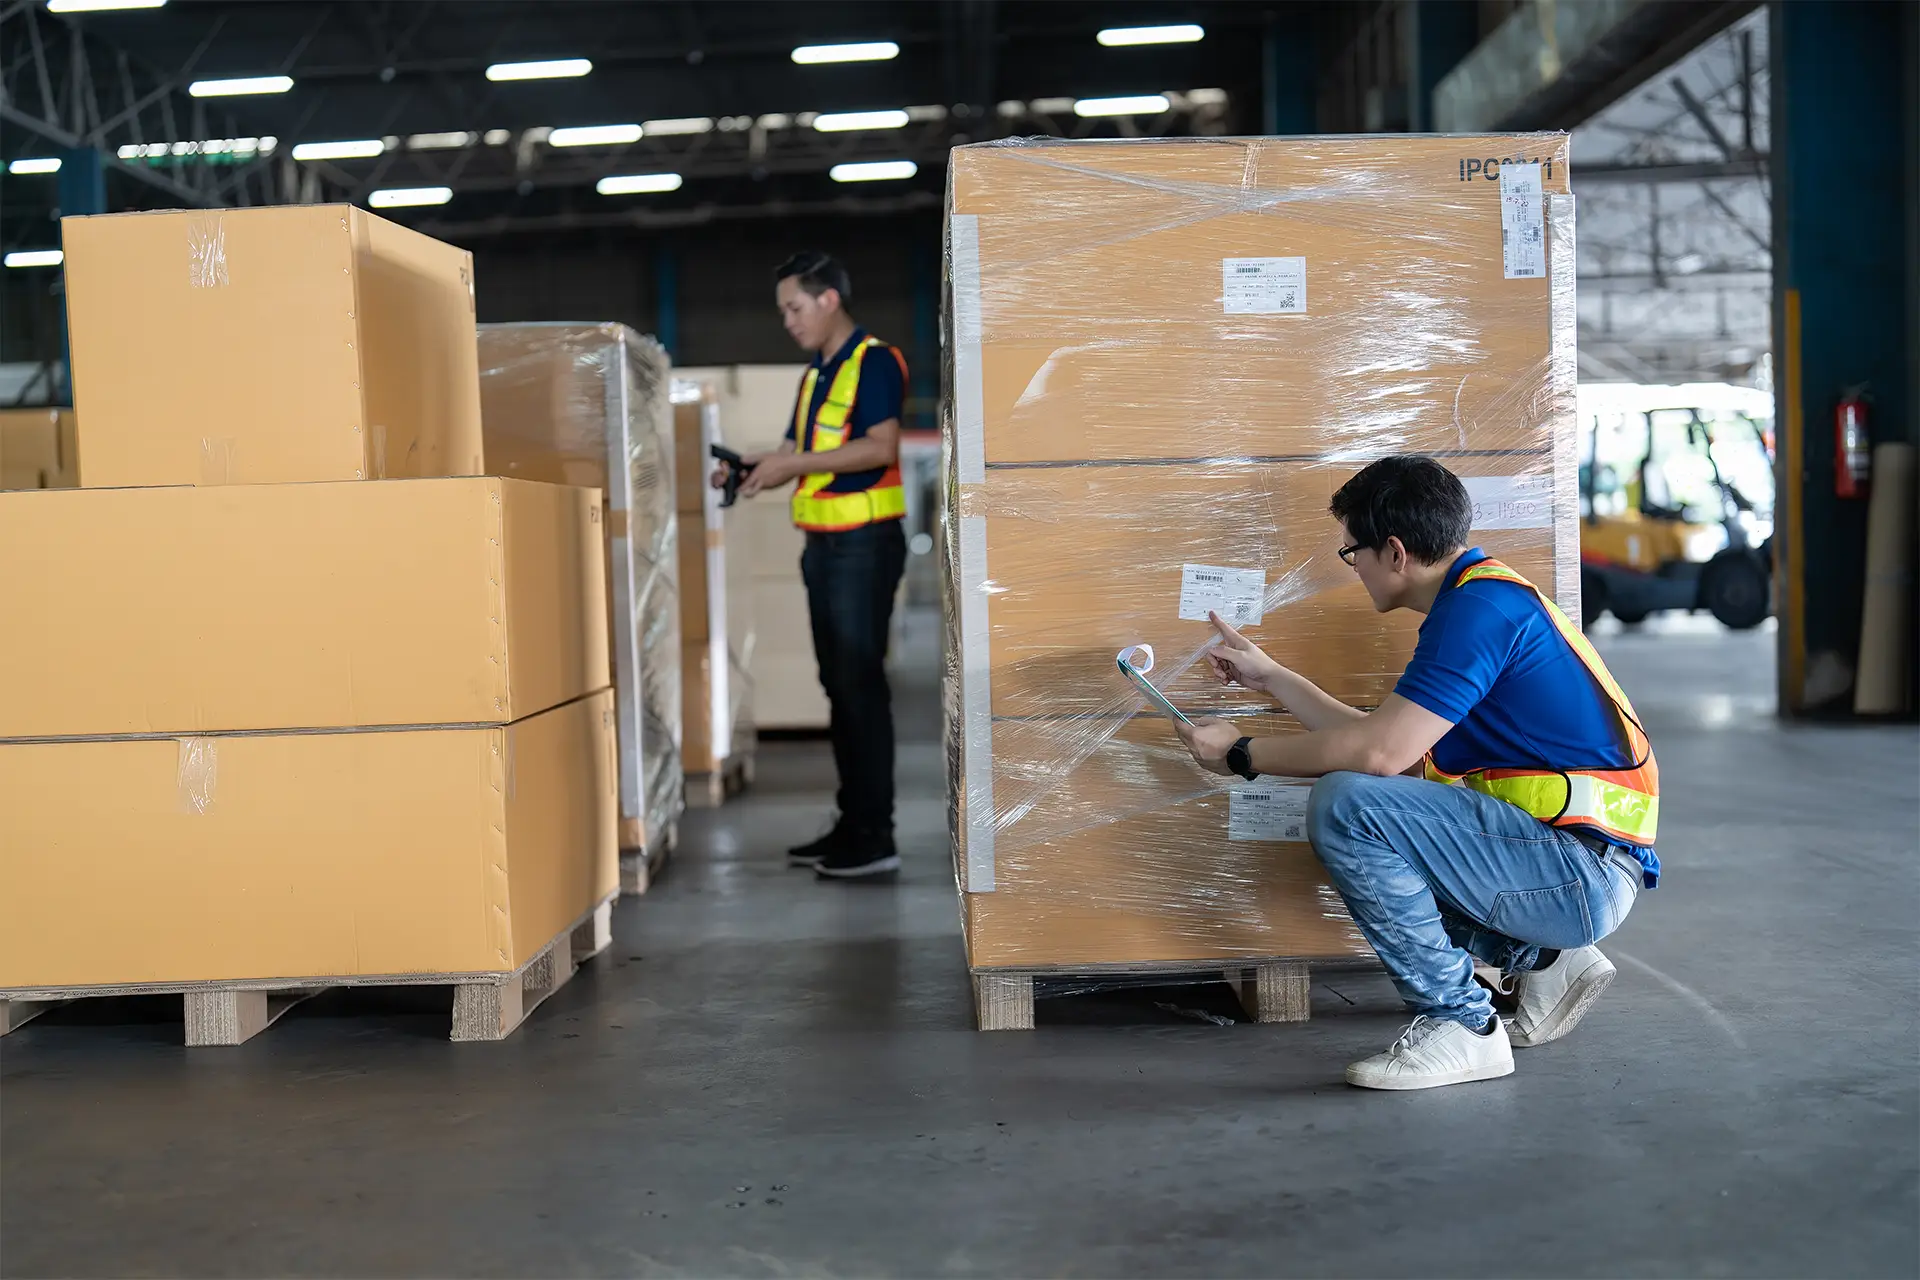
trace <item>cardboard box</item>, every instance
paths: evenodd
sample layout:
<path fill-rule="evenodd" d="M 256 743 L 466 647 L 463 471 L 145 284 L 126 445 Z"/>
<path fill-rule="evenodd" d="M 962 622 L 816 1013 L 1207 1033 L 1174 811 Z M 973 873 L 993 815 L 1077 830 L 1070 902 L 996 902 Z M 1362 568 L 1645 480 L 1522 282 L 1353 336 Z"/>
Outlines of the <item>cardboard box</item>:
<path fill-rule="evenodd" d="M 494 477 L 373 483 L 67 490 L 0 495 L 0 547 L 32 549 L 0 556 L 0 599 L 7 602 L 8 624 L 0 629 L 0 738 L 496 723 L 524 718 L 609 684 L 601 515 L 596 492 Z"/>
<path fill-rule="evenodd" d="M 680 719 L 679 558 L 668 360 L 659 344 L 619 324 L 532 324 L 481 325 L 479 336 L 485 447 L 489 468 L 515 476 L 595 485 L 605 491 L 607 506 L 607 591 L 620 743 L 620 783 L 623 847 L 647 849 L 670 831 L 681 810 Z"/>
<path fill-rule="evenodd" d="M 77 422 L 71 408 L 0 409 L 0 489 L 72 488 L 78 484 Z"/>
<path fill-rule="evenodd" d="M 949 167 L 946 569 L 947 729 L 953 842 L 971 965 L 977 968 L 1192 967 L 1265 958 L 1350 956 L 1366 952 L 1294 822 L 1283 839 L 1246 792 L 1198 769 L 1113 667 L 1119 649 L 1146 642 L 1156 649 L 1155 679 L 1181 706 L 1275 728 L 1264 701 L 1214 684 L 1197 662 L 1212 635 L 1202 597 L 1245 602 L 1248 635 L 1278 659 L 1353 705 L 1374 706 L 1391 690 L 1413 649 L 1419 618 L 1378 616 L 1338 549 L 1328 498 L 1367 461 L 1389 454 L 1433 453 L 1464 478 L 1475 505 L 1475 540 L 1578 613 L 1573 244 L 1565 134 L 1474 138 L 1198 139 L 957 147 Z M 1540 193 L 1503 206 L 1502 187 L 1460 161 L 1492 155 L 1539 160 Z"/>
<path fill-rule="evenodd" d="M 131 213 L 62 219 L 64 267 L 77 408 L 89 425 L 83 482 L 92 487 L 273 483 L 476 475 L 482 470 L 471 254 L 347 205 Z"/>
<path fill-rule="evenodd" d="M 333 979 L 513 971 L 617 888 L 612 695 L 604 690 L 507 726 L 0 745 L 0 989 L 306 977 Z"/>

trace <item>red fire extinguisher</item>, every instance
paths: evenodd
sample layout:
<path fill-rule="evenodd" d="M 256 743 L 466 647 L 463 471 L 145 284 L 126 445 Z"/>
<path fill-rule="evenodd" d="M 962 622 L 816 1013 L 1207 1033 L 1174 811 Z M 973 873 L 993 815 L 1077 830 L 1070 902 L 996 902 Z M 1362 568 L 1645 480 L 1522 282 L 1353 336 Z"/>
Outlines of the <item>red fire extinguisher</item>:
<path fill-rule="evenodd" d="M 1869 428 L 1868 403 L 1865 387 L 1856 387 L 1846 392 L 1836 405 L 1834 417 L 1835 437 L 1835 494 L 1844 499 L 1865 499 L 1871 479 L 1871 442 Z"/>

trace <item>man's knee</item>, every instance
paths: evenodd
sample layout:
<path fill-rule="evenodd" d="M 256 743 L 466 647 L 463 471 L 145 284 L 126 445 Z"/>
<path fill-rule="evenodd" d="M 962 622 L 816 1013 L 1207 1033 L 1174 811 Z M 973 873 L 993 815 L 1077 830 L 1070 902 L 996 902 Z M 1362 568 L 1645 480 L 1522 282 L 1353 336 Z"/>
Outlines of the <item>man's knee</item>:
<path fill-rule="evenodd" d="M 1368 797 L 1376 792 L 1383 780 L 1371 775 L 1352 772 L 1337 772 L 1318 778 L 1311 791 L 1307 814 L 1307 829 L 1310 843 L 1324 860 L 1330 856 L 1337 856 L 1347 847 L 1348 841 L 1361 819 Z"/>

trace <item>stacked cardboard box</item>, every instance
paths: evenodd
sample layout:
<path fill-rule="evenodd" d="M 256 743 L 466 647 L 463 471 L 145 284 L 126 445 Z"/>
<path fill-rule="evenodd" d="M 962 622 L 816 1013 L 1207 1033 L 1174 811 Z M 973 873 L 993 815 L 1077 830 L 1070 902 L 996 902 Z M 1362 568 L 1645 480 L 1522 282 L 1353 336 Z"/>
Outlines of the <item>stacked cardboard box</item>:
<path fill-rule="evenodd" d="M 708 483 L 714 464 L 709 449 L 722 443 L 718 397 L 709 383 L 676 378 L 672 390 L 677 458 L 678 530 L 680 558 L 683 712 L 682 760 L 689 780 L 703 779 L 713 803 L 725 797 L 727 772 L 746 768 L 754 747 L 751 683 L 743 662 L 752 645 L 751 596 L 735 599 L 729 589 L 728 524 L 740 507 L 722 508 L 722 495 Z"/>
<path fill-rule="evenodd" d="M 0 494 L 0 760 L 0 994 L 113 986 L 406 980 L 409 975 L 513 975 L 594 914 L 615 888 L 615 798 L 600 499 L 592 490 L 483 477 L 469 255 L 347 207 L 318 207 L 70 218 L 63 225 L 75 383 L 89 430 L 82 489 Z"/>
<path fill-rule="evenodd" d="M 619 728 L 622 883 L 628 893 L 643 893 L 672 845 L 684 802 L 681 750 L 681 670 L 675 468 L 667 356 L 658 343 L 619 324 L 525 323 L 479 327 L 482 412 L 488 468 L 506 476 L 599 487 L 607 499 L 608 600 Z"/>
<path fill-rule="evenodd" d="M 1337 554 L 1338 529 L 1325 511 L 1332 491 L 1372 457 L 1414 451 L 1442 456 L 1475 495 L 1477 540 L 1575 610 L 1572 227 L 1564 135 L 1485 138 L 1380 138 L 1004 145 L 957 148 L 949 172 L 946 568 L 948 579 L 947 711 L 953 841 L 970 964 L 979 970 L 1223 968 L 1242 961 L 1362 955 L 1365 948 L 1304 839 L 1305 786 L 1228 783 L 1199 770 L 1114 669 L 1116 652 L 1145 642 L 1158 653 L 1154 680 L 1188 711 L 1235 716 L 1257 735 L 1296 727 L 1244 692 L 1215 686 L 1196 659 L 1211 637 L 1206 607 L 1241 618 L 1251 639 L 1340 698 L 1371 706 L 1390 691 L 1414 644 L 1417 617 L 1379 617 Z"/>
<path fill-rule="evenodd" d="M 79 483 L 76 417 L 71 409 L 60 408 L 0 409 L 0 490 L 60 488 L 73 488 Z"/>

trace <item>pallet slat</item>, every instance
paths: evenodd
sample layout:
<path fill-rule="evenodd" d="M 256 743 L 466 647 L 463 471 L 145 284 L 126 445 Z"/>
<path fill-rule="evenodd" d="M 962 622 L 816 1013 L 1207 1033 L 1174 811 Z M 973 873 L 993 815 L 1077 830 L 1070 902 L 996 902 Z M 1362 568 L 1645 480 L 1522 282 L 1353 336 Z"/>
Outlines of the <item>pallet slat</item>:
<path fill-rule="evenodd" d="M 1195 978 L 1223 978 L 1233 988 L 1250 1017 L 1261 1023 L 1303 1022 L 1310 1019 L 1311 969 L 1308 961 L 1300 959 L 1277 959 L 1232 969 L 1190 966 L 1147 972 L 1128 972 L 1125 976 L 1143 978 L 1165 975 Z M 1034 1030 L 1034 986 L 1036 978 L 1097 976 L 1086 971 L 1051 969 L 1023 971 L 981 970 L 971 973 L 978 1031 Z"/>

